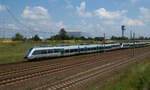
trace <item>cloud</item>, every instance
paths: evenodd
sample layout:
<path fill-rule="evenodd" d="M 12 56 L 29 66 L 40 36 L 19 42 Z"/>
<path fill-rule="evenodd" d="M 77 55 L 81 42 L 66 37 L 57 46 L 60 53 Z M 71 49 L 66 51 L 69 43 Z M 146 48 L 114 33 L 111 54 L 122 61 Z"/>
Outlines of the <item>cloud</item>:
<path fill-rule="evenodd" d="M 94 36 L 99 37 L 102 35 L 103 35 L 103 33 L 105 30 L 101 24 L 99 23 L 91 23 L 87 21 L 86 22 L 84 18 L 83 20 L 80 21 L 82 22 L 77 23 L 79 24 L 68 26 L 70 27 L 66 29 L 69 31 L 72 30 L 70 31 L 75 31 L 82 32 L 82 35 L 88 37 L 96 37 Z"/>
<path fill-rule="evenodd" d="M 31 30 L 35 30 L 41 32 L 47 32 L 56 33 L 62 28 L 66 28 L 67 26 L 62 23 L 64 22 L 61 21 L 57 22 L 49 20 L 37 20 L 39 21 L 31 20 L 25 20 L 21 21 L 24 22 L 22 23 L 29 27 L 31 27 Z"/>
<path fill-rule="evenodd" d="M 76 8 L 78 15 L 85 18 L 92 17 L 92 13 L 88 12 L 85 11 L 86 7 L 86 2 L 81 2 L 80 6 L 78 7 L 76 7 Z"/>
<path fill-rule="evenodd" d="M 12 29 L 17 30 L 20 28 L 18 27 L 14 24 L 8 24 L 8 28 Z"/>
<path fill-rule="evenodd" d="M 122 22 L 122 24 L 130 26 L 144 26 L 144 24 L 141 20 L 137 19 L 133 19 L 126 17 L 125 16 Z"/>
<path fill-rule="evenodd" d="M 26 6 L 26 7 L 23 12 L 21 16 L 26 19 L 35 19 L 33 20 L 40 19 L 46 19 L 50 18 L 50 16 L 48 12 L 48 10 L 41 6 L 37 6 L 32 8 L 33 7 Z"/>
<path fill-rule="evenodd" d="M 112 25 L 116 23 L 112 20 L 107 20 L 102 22 L 105 24 L 110 25 Z"/>
<path fill-rule="evenodd" d="M 113 11 L 108 11 L 104 8 L 100 8 L 96 10 L 95 11 L 96 16 L 100 18 L 101 19 L 121 19 L 119 18 L 123 17 L 123 15 L 128 11 L 124 10 L 120 11 L 116 11 L 112 12 Z"/>
<path fill-rule="evenodd" d="M 32 7 L 26 6 L 26 7 L 23 11 L 21 15 L 22 19 L 21 17 L 21 24 L 22 22 L 23 26 L 27 26 L 22 28 L 23 30 L 27 30 L 31 32 L 39 32 L 39 34 L 42 33 L 40 34 L 45 33 L 47 34 L 52 33 L 49 35 L 53 35 L 57 33 L 58 33 L 61 28 L 66 28 L 67 26 L 62 23 L 64 22 L 60 21 L 56 22 L 57 21 L 52 21 L 51 17 L 52 18 L 51 16 L 50 18 L 50 14 L 47 9 L 41 6 L 37 6 L 30 8 Z M 44 34 L 41 36 L 46 37 L 50 37 L 46 35 L 47 36 L 43 36 Z"/>
<path fill-rule="evenodd" d="M 66 8 L 73 8 L 73 6 L 70 1 L 71 0 L 65 0 L 65 1 L 67 4 Z"/>
<path fill-rule="evenodd" d="M 136 3 L 142 0 L 129 0 L 133 3 Z"/>
<path fill-rule="evenodd" d="M 150 22 L 150 9 L 142 7 L 140 8 L 139 8 L 141 15 L 138 17 L 145 22 Z"/>
<path fill-rule="evenodd" d="M 6 10 L 7 6 L 3 5 L 0 5 L 0 11 L 2 11 Z"/>

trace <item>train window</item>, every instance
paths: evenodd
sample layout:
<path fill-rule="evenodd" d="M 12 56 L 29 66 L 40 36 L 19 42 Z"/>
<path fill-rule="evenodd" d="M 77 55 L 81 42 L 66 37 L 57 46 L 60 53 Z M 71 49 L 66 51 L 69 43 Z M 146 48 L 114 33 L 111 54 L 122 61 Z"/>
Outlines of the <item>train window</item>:
<path fill-rule="evenodd" d="M 70 53 L 74 52 L 74 49 L 70 49 Z"/>
<path fill-rule="evenodd" d="M 92 49 L 95 50 L 96 50 L 96 46 L 95 48 Z"/>
<path fill-rule="evenodd" d="M 107 46 L 104 48 L 107 49 L 111 47 Z"/>
<path fill-rule="evenodd" d="M 85 51 L 85 48 L 83 48 L 82 51 Z"/>
<path fill-rule="evenodd" d="M 47 54 L 47 50 L 41 50 L 41 54 Z"/>
<path fill-rule="evenodd" d="M 84 51 L 84 48 L 80 48 L 80 51 Z"/>
<path fill-rule="evenodd" d="M 54 50 L 50 49 L 49 48 L 48 53 L 53 53 L 53 51 Z"/>
<path fill-rule="evenodd" d="M 69 49 L 68 49 L 64 51 L 66 52 L 64 53 L 69 53 Z"/>
<path fill-rule="evenodd" d="M 56 53 L 61 52 L 61 49 L 54 49 L 54 53 Z"/>
<path fill-rule="evenodd" d="M 87 48 L 88 51 L 89 49 L 89 51 L 93 49 L 91 48 Z"/>
<path fill-rule="evenodd" d="M 97 47 L 97 49 L 100 49 L 100 47 Z"/>
<path fill-rule="evenodd" d="M 87 48 L 87 50 L 91 50 L 91 48 Z"/>
<path fill-rule="evenodd" d="M 90 48 L 90 50 L 95 50 L 95 48 Z"/>
<path fill-rule="evenodd" d="M 34 51 L 32 55 L 36 55 L 41 54 L 41 50 L 38 50 Z"/>
<path fill-rule="evenodd" d="M 78 52 L 78 49 L 70 49 L 70 53 L 74 52 Z"/>
<path fill-rule="evenodd" d="M 75 49 L 75 52 L 78 52 L 78 49 Z"/>
<path fill-rule="evenodd" d="M 107 48 L 112 48 L 112 46 L 108 46 Z"/>
<path fill-rule="evenodd" d="M 105 47 L 99 47 L 99 49 L 103 49 Z"/>

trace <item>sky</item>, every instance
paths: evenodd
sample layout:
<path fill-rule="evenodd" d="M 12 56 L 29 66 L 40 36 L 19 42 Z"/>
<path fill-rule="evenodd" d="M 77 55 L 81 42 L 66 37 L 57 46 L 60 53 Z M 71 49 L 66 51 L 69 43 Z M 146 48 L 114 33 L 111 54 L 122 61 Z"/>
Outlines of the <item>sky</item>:
<path fill-rule="evenodd" d="M 150 37 L 150 32 L 149 28 L 150 24 L 150 0 L 1 0 L 0 3 L 0 36 L 3 37 L 11 37 L 17 32 L 21 33 L 22 34 L 27 37 L 29 37 L 35 34 L 39 34 L 40 36 L 41 37 L 46 38 L 58 33 L 61 28 L 65 28 L 68 31 L 75 31 L 80 32 L 78 31 L 85 33 L 85 35 L 93 37 L 102 37 L 105 32 L 107 37 L 111 37 L 112 35 L 117 36 L 121 36 L 121 25 L 125 25 L 126 27 L 125 36 L 130 36 L 130 31 L 135 32 L 137 37 L 142 36 Z"/>

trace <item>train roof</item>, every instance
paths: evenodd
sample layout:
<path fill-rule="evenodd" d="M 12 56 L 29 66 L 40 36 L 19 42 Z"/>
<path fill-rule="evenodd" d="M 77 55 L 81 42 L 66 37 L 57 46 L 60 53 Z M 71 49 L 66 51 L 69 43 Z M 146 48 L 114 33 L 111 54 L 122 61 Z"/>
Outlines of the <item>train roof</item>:
<path fill-rule="evenodd" d="M 83 48 L 87 47 L 85 48 L 99 47 L 104 47 L 104 44 L 92 44 L 86 45 L 87 44 L 83 45 L 74 45 L 70 46 L 66 45 L 60 46 L 62 45 L 58 46 L 45 45 L 43 46 L 35 46 L 31 48 L 38 50 L 36 49 L 74 49 L 79 48 Z M 106 48 L 107 47 L 115 45 L 120 45 L 120 43 L 112 43 L 110 44 L 105 44 Z M 148 42 L 135 42 L 136 45 L 137 44 L 145 44 Z M 126 44 L 130 45 L 135 44 L 133 43 L 123 43 L 121 44 Z"/>
<path fill-rule="evenodd" d="M 120 43 L 111 43 L 109 44 L 104 44 L 107 45 L 120 45 Z"/>

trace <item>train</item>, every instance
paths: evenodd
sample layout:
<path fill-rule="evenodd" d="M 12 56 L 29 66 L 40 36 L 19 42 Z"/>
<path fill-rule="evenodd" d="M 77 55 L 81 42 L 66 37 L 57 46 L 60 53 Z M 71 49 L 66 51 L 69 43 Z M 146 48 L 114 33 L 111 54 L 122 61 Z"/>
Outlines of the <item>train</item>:
<path fill-rule="evenodd" d="M 29 49 L 27 53 L 24 58 L 26 58 L 28 60 L 35 60 L 43 58 L 58 57 L 60 57 L 69 56 L 82 54 L 93 53 L 106 51 L 110 51 L 120 49 L 125 49 L 135 47 L 135 48 L 140 47 L 148 46 L 148 43 L 146 42 L 122 42 L 124 43 L 119 43 L 103 44 L 87 44 L 73 45 L 69 46 L 71 45 L 65 45 L 49 46 L 35 46 Z"/>

